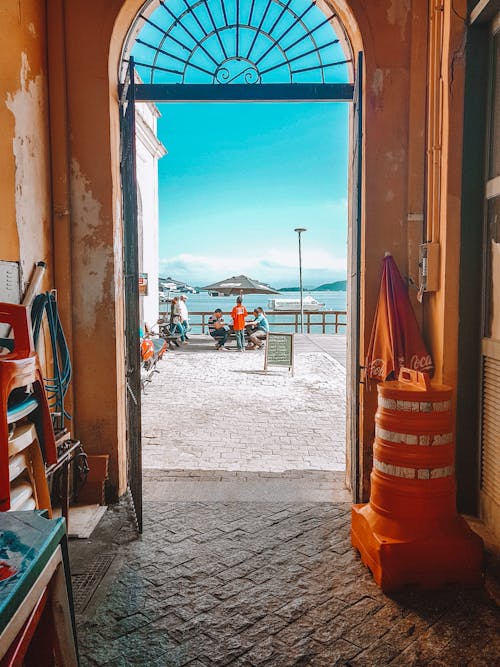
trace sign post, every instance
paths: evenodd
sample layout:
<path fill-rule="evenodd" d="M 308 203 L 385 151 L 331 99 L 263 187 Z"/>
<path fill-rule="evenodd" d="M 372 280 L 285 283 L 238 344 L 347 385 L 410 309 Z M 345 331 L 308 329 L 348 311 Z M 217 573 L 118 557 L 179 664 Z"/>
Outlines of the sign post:
<path fill-rule="evenodd" d="M 265 351 L 265 358 L 264 369 L 266 373 L 269 366 L 274 366 L 287 367 L 290 372 L 294 374 L 294 333 L 274 333 L 269 332 L 267 336 L 267 343 Z"/>
<path fill-rule="evenodd" d="M 142 296 L 147 296 L 148 294 L 148 273 L 140 273 L 139 276 L 139 295 Z"/>

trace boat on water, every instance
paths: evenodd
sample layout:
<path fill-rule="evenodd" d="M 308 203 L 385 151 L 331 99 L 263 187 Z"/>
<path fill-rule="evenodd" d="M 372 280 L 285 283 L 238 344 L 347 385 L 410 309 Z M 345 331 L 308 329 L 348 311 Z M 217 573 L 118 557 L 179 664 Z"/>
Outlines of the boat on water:
<path fill-rule="evenodd" d="M 165 290 L 159 289 L 159 303 L 166 303 L 171 302 L 174 297 L 179 297 L 184 294 L 191 294 L 191 295 L 200 293 L 199 291 L 193 288 L 189 289 Z"/>
<path fill-rule="evenodd" d="M 285 311 L 300 311 L 300 298 L 277 298 L 268 300 L 268 310 Z M 319 311 L 326 305 L 317 301 L 312 295 L 307 295 L 303 297 L 303 311 L 314 312 Z"/>
<path fill-rule="evenodd" d="M 199 293 L 199 289 L 180 281 L 175 280 L 169 277 L 164 279 L 160 277 L 158 282 L 159 286 L 160 300 L 165 300 L 165 296 L 169 299 L 174 296 L 178 296 L 180 294 L 195 294 Z"/>
<path fill-rule="evenodd" d="M 179 297 L 181 293 L 180 292 L 164 291 L 160 291 L 159 294 L 159 299 L 160 303 L 167 303 L 171 302 L 174 297 Z"/>

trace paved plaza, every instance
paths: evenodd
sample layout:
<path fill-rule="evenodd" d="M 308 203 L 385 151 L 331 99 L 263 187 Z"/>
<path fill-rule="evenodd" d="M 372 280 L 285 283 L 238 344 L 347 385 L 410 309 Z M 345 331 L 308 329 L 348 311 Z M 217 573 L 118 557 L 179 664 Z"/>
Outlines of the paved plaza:
<path fill-rule="evenodd" d="M 264 351 L 217 352 L 210 336 L 192 336 L 188 345 L 168 352 L 158 366 L 159 372 L 147 386 L 143 399 L 143 462 L 146 484 L 146 497 L 162 500 L 161 486 L 168 495 L 168 477 L 156 471 L 169 471 L 171 478 L 197 480 L 204 483 L 226 481 L 225 488 L 229 494 L 232 482 L 255 489 L 259 479 L 268 478 L 303 479 L 306 486 L 314 483 L 316 490 L 332 488 L 345 469 L 345 336 L 298 335 L 293 377 L 287 369 L 271 368 L 264 374 Z"/>
<path fill-rule="evenodd" d="M 111 562 L 107 573 L 89 603 L 79 603 L 78 624 L 82 666 L 209 667 L 299 667 L 376 667 L 389 664 L 395 667 L 494 667 L 500 654 L 500 611 L 483 590 L 448 589 L 438 592 L 413 591 L 388 597 L 381 592 L 349 543 L 350 505 L 341 503 L 269 503 L 247 502 L 225 503 L 146 503 L 144 533 L 137 536 L 125 502 L 109 509 L 91 540 L 71 542 L 73 573 L 76 581 L 86 576 L 90 587 L 104 561 Z"/>

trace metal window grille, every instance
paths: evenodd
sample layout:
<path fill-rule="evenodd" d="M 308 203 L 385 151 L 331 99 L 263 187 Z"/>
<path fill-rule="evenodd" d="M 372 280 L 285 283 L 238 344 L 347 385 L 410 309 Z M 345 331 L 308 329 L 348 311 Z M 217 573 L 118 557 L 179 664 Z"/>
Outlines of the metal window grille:
<path fill-rule="evenodd" d="M 129 35 L 122 60 L 123 76 L 130 56 L 134 57 L 136 70 L 144 83 L 185 84 L 345 83 L 352 81 L 352 57 L 349 44 L 337 15 L 333 12 L 326 15 L 310 0 L 200 0 L 190 3 L 186 0 L 154 0 L 145 6 L 137 18 Z"/>

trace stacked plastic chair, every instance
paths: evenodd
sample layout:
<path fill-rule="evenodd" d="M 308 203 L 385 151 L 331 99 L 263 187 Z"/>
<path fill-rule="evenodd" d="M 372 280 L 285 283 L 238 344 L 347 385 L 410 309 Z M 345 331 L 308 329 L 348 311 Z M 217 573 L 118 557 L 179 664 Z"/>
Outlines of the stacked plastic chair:
<path fill-rule="evenodd" d="M 13 333 L 13 341 L 9 340 L 9 352 L 0 356 L 0 511 L 10 510 L 11 502 L 9 462 L 9 425 L 28 415 L 36 417 L 38 428 L 37 438 L 41 445 L 44 462 L 51 464 L 57 462 L 56 442 L 39 360 L 34 347 L 28 307 L 15 304 L 0 303 L 0 322 L 10 326 Z M 16 403 L 12 402 L 13 392 L 24 388 L 26 392 Z"/>
<path fill-rule="evenodd" d="M 10 491 L 10 510 L 15 511 L 23 511 L 37 509 L 43 509 L 48 510 L 49 518 L 52 518 L 52 511 L 50 493 L 40 446 L 34 425 L 30 423 L 17 424 L 9 439 L 9 469 Z"/>

